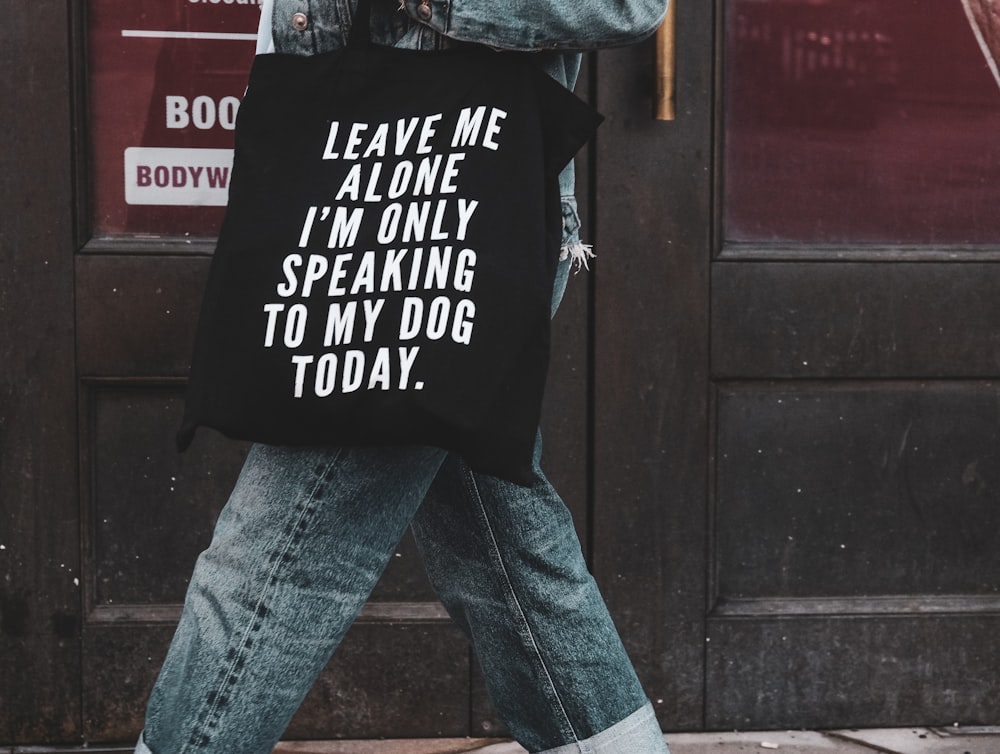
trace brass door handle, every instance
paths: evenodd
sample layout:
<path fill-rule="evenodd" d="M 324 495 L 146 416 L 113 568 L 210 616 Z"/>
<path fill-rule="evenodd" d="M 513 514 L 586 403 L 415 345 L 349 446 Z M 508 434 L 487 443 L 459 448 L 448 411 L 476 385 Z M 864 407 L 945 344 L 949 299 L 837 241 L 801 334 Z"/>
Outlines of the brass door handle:
<path fill-rule="evenodd" d="M 659 120 L 674 120 L 676 116 L 676 6 L 677 0 L 670 0 L 666 16 L 663 23 L 656 33 L 657 67 L 657 88 L 655 117 Z"/>

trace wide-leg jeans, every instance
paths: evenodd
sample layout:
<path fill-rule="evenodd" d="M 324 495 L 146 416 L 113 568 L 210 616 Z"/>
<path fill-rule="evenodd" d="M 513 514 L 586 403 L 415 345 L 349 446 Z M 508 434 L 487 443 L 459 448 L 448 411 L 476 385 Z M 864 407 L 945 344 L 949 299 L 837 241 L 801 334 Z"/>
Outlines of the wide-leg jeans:
<path fill-rule="evenodd" d="M 515 738 L 529 751 L 556 754 L 668 754 L 659 727 L 582 554 L 570 513 L 539 468 L 540 440 L 535 455 L 533 484 L 522 486 L 472 472 L 460 459 L 439 449 L 423 447 L 351 448 L 295 448 L 254 445 L 230 497 L 220 515 L 211 544 L 197 559 L 179 624 L 151 697 L 137 754 L 267 754 L 277 742 L 308 691 L 360 611 L 410 524 L 431 582 L 450 615 L 470 638 L 483 668 L 493 703 Z"/>

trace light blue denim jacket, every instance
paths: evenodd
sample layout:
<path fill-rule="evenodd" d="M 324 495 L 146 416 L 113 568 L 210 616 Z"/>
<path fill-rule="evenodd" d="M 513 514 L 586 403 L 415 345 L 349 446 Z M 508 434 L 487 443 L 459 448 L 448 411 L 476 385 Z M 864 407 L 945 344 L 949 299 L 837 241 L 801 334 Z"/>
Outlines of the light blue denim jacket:
<path fill-rule="evenodd" d="M 419 50 L 435 50 L 463 43 L 481 44 L 502 50 L 532 53 L 546 72 L 567 88 L 573 89 L 580 69 L 581 51 L 624 45 L 640 41 L 654 32 L 664 17 L 668 0 L 372 0 L 371 34 L 374 43 Z M 313 54 L 336 49 L 346 44 L 354 4 L 353 0 L 263 0 L 262 37 L 270 33 L 276 51 L 297 54 Z M 572 161 L 560 175 L 563 222 L 563 252 L 585 264 L 589 249 L 579 241 L 580 224 L 574 193 L 575 174 Z"/>

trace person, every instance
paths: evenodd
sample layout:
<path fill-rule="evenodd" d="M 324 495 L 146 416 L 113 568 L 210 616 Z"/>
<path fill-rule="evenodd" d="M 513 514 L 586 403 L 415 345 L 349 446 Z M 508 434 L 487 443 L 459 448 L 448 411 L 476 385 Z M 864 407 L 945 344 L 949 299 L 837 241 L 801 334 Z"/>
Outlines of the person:
<path fill-rule="evenodd" d="M 271 751 L 366 600 L 410 525 L 431 582 L 450 615 L 471 640 L 484 671 L 492 701 L 514 738 L 531 753 L 669 754 L 658 723 L 582 555 L 570 513 L 540 469 L 541 440 L 536 441 L 532 484 L 523 486 L 471 471 L 459 456 L 431 447 L 300 448 L 254 445 L 217 523 L 211 544 L 197 559 L 178 627 L 148 703 L 144 729 L 134 750 L 139 754 L 264 754 Z M 665 12 L 666 0 L 373 0 L 373 41 L 414 49 L 435 49 L 458 42 L 478 43 L 520 54 L 530 53 L 559 82 L 572 89 L 579 70 L 582 50 L 635 42 L 654 32 Z M 311 54 L 343 46 L 350 25 L 349 4 L 332 0 L 263 0 L 259 50 Z M 563 197 L 563 255 L 553 295 L 553 311 L 559 302 L 573 261 L 585 263 L 589 251 L 580 241 L 571 164 L 559 178 Z"/>

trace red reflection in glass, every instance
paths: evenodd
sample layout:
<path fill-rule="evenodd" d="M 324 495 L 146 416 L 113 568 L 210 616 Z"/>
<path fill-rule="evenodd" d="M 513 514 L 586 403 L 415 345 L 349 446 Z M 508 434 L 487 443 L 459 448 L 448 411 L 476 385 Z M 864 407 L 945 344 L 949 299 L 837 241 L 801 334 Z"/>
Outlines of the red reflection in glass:
<path fill-rule="evenodd" d="M 969 0 L 968 15 L 961 0 L 729 0 L 727 7 L 727 41 L 725 79 L 724 209 L 725 239 L 732 241 L 794 241 L 820 243 L 965 244 L 1000 243 L 1000 89 L 991 70 L 989 44 L 1000 32 L 986 27 L 990 14 L 979 12 L 995 0 Z M 973 22 L 984 24 L 978 37 Z"/>
<path fill-rule="evenodd" d="M 253 37 L 260 17 L 258 2 L 214 3 L 186 0 L 91 0 L 88 5 L 90 175 L 92 180 L 93 233 L 97 236 L 215 236 L 220 225 L 231 162 L 235 116 L 244 91 L 255 48 Z"/>

